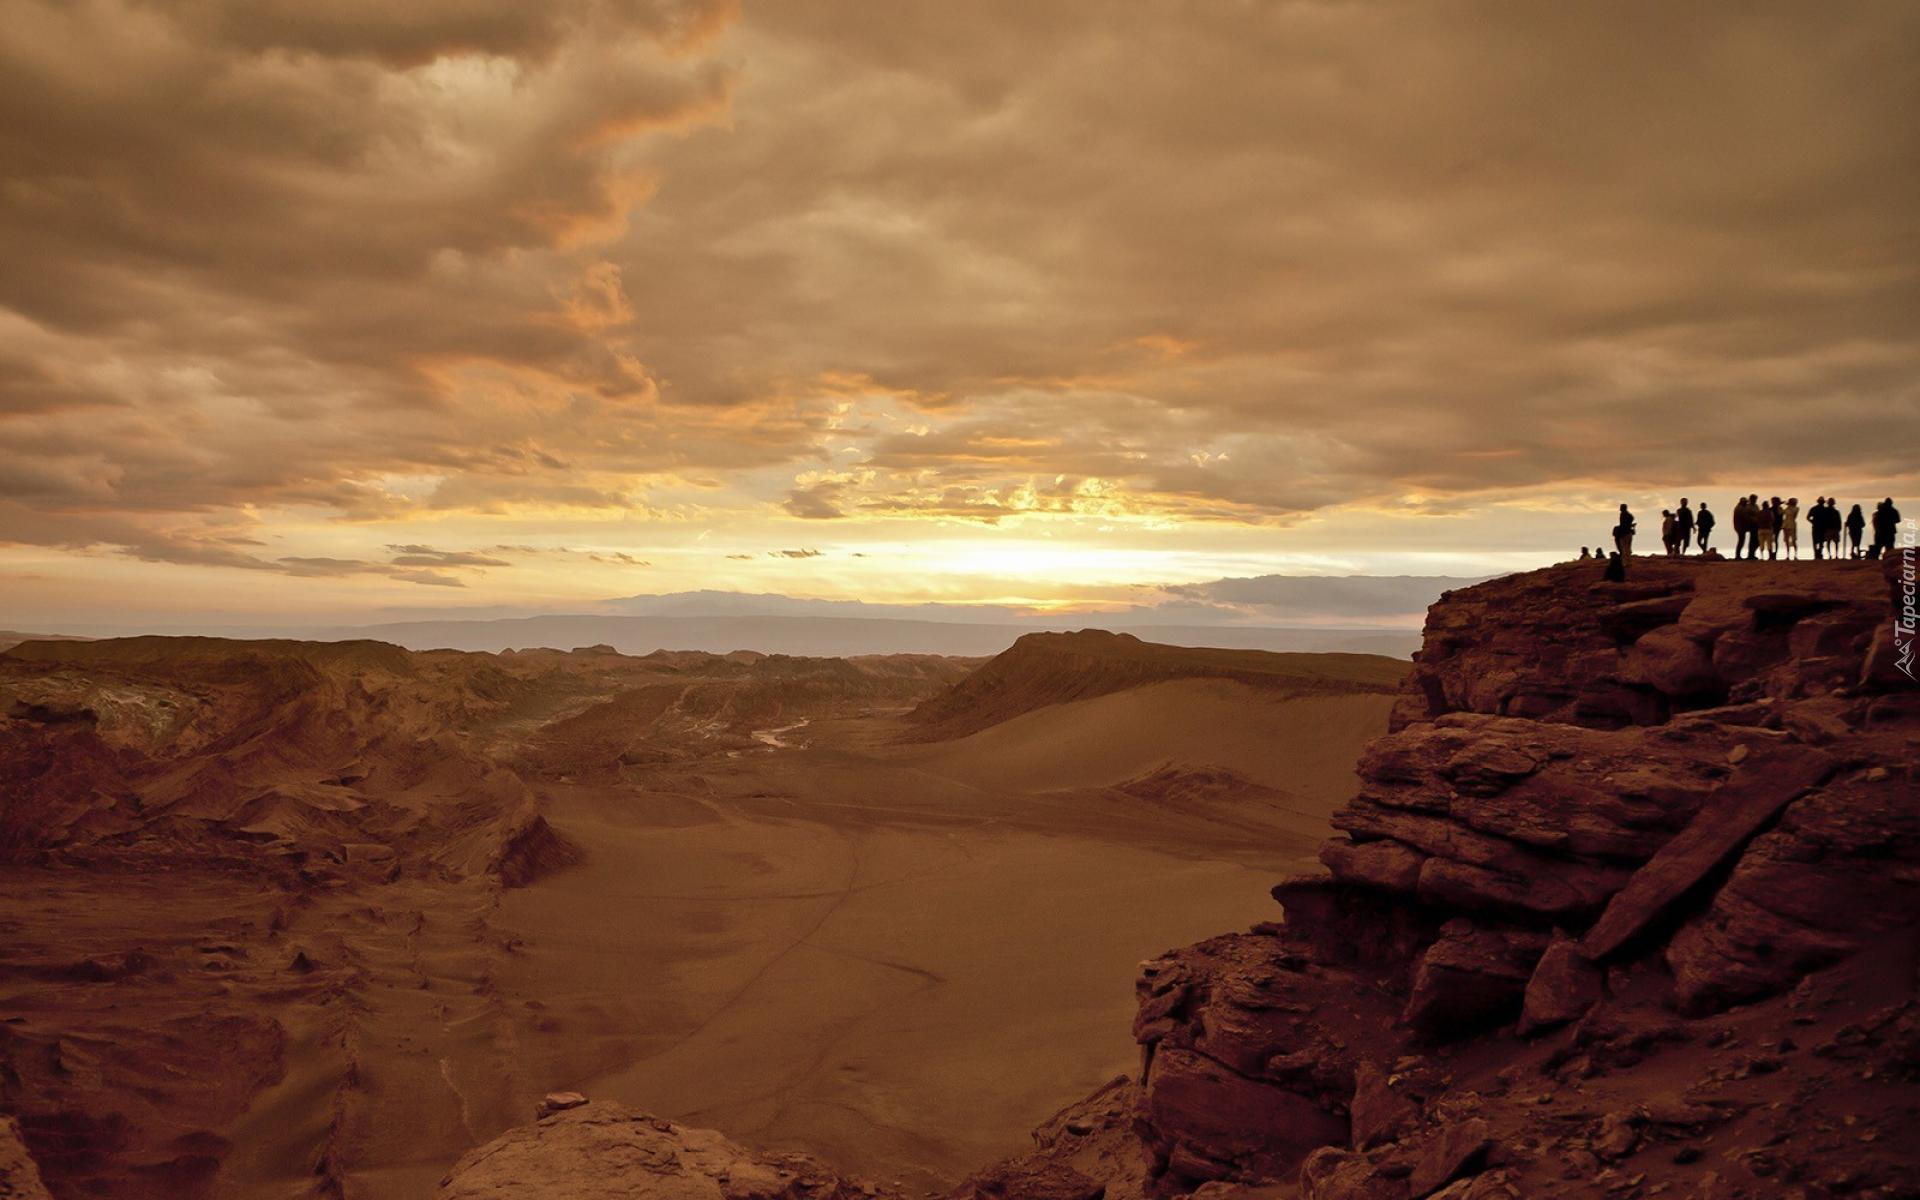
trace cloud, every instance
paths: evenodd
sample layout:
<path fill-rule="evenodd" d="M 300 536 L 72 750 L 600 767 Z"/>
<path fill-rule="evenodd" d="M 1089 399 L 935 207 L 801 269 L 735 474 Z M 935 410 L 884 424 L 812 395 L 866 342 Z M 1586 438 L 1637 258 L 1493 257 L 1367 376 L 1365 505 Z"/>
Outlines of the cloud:
<path fill-rule="evenodd" d="M 0 543 L 103 550 L 153 562 L 278 571 L 362 535 L 349 560 L 376 563 L 398 520 L 663 522 L 753 513 L 771 539 L 785 521 L 1295 525 L 1318 514 L 1497 513 L 1498 503 L 1770 478 L 1920 484 L 1910 448 L 1887 431 L 1920 426 L 1920 172 L 1910 47 L 1920 40 L 1920 6 L 1863 0 L 1841 22 L 1809 5 L 1172 3 L 1129 10 L 1009 0 L 891 6 L 885 22 L 833 0 L 737 7 L 729 0 L 436 0 L 384 5 L 255 0 L 17 0 L 0 29 L 0 533 Z M 432 575 L 501 565 L 403 549 L 384 568 Z M 283 545 L 288 513 L 331 524 L 322 545 Z"/>
<path fill-rule="evenodd" d="M 0 33 L 0 329 L 0 492 L 54 517 L 112 515 L 116 539 L 96 543 L 141 556 L 152 542 L 180 543 L 210 519 L 243 531 L 277 508 L 310 507 L 364 521 L 424 510 L 633 509 L 636 483 L 685 471 L 759 465 L 807 452 L 815 421 L 788 402 L 753 411 L 676 414 L 660 408 L 655 379 L 628 342 L 621 267 L 596 253 L 655 183 L 633 146 L 723 118 L 735 76 L 708 48 L 735 13 L 731 0 L 565 0 L 536 7 L 485 0 L 433 0 L 401 6 L 111 0 L 82 5 L 22 0 Z"/>
<path fill-rule="evenodd" d="M 1068 5 L 908 6 L 882 24 L 822 2 L 759 9 L 731 38 L 746 56 L 732 126 L 649 148 L 665 187 L 611 255 L 626 264 L 640 349 L 669 397 L 709 402 L 777 390 L 855 398 L 845 440 L 861 473 L 810 483 L 801 471 L 778 505 L 802 520 L 914 515 L 993 522 L 1021 513 L 1133 512 L 1182 519 L 1277 522 L 1348 504 L 1388 507 L 1416 496 L 1487 497 L 1625 483 L 1665 486 L 1784 473 L 1914 479 L 1912 460 L 1874 432 L 1920 417 L 1920 272 L 1910 251 L 1920 188 L 1905 49 L 1920 37 L 1920 9 L 1870 2 L 1836 23 L 1813 11 L 1740 6 L 1170 5 L 1101 23 Z M 1704 460 L 1680 429 L 1732 426 L 1798 430 L 1792 438 L 1727 437 Z M 1098 481 L 1100 498 L 1026 502 L 1056 479 Z"/>
<path fill-rule="evenodd" d="M 767 555 L 771 557 L 791 559 L 805 559 L 821 557 L 823 552 L 817 549 L 805 548 L 770 550 Z"/>
<path fill-rule="evenodd" d="M 506 560 L 469 551 L 445 551 L 419 544 L 387 545 L 386 549 L 393 553 L 390 563 L 397 566 L 432 567 L 506 567 L 512 565 Z"/>
<path fill-rule="evenodd" d="M 1468 586 L 1480 580 L 1471 578 L 1438 576 L 1268 576 L 1228 578 L 1193 585 L 1169 585 L 1161 589 L 1173 604 L 1187 603 L 1250 617 L 1283 620 L 1340 618 L 1363 624 L 1395 619 L 1417 621 L 1443 591 Z"/>

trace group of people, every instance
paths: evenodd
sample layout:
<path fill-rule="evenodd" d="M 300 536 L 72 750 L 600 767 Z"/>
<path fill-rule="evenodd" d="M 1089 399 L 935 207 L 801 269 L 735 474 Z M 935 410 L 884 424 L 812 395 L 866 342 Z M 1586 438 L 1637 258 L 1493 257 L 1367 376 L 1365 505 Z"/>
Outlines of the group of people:
<path fill-rule="evenodd" d="M 1821 496 L 1806 512 L 1814 558 L 1877 558 L 1893 550 L 1901 516 L 1890 497 L 1879 502 L 1870 519 L 1856 503 L 1843 518 L 1837 499 Z M 1790 559 L 1799 557 L 1799 523 L 1803 512 L 1797 498 L 1761 500 L 1756 493 L 1737 500 L 1730 515 L 1736 536 L 1735 559 L 1756 560 L 1763 549 L 1770 560 L 1778 560 L 1783 550 Z M 1725 557 L 1709 545 L 1718 520 L 1704 500 L 1696 512 L 1684 496 L 1676 509 L 1662 511 L 1661 538 L 1666 555 L 1681 556 L 1697 544 L 1701 556 L 1716 559 Z M 1607 578 L 1624 578 L 1624 561 L 1631 556 L 1638 522 L 1623 502 L 1613 532 L 1615 551 L 1581 548 L 1580 559 L 1607 559 Z M 1869 523 L 1873 532 L 1873 541 L 1863 550 L 1862 543 Z M 1843 553 L 1843 532 L 1849 547 Z"/>

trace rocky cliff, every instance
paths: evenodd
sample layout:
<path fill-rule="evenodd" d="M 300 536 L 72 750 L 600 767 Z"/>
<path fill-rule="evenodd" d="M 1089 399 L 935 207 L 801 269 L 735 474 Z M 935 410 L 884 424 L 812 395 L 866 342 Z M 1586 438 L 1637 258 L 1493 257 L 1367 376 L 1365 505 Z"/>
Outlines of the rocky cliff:
<path fill-rule="evenodd" d="M 1035 1151 L 1051 1161 L 1078 1156 L 1108 1196 L 1185 1192 L 1342 1197 L 1914 1195 L 1915 1151 L 1894 1134 L 1916 1116 L 1915 901 L 1920 885 L 1920 691 L 1892 668 L 1889 564 L 1740 565 L 1653 561 L 1616 586 L 1575 565 L 1501 579 L 1448 595 L 1436 605 L 1392 730 L 1363 754 L 1358 793 L 1333 820 L 1344 835 L 1322 848 L 1328 874 L 1279 884 L 1283 921 L 1177 951 L 1143 966 L 1136 1034 L 1144 1052 L 1131 1120 L 1095 1146 Z M 1111 1172 L 1137 1139 L 1140 1176 Z"/>
<path fill-rule="evenodd" d="M 1033 1152 L 980 1172 L 955 1197 L 1298 1196 L 1322 1200 L 1587 1196 L 1629 1197 L 1914 1196 L 1920 1165 L 1909 1131 L 1920 1116 L 1920 1014 L 1915 1007 L 1916 896 L 1920 886 L 1920 691 L 1895 668 L 1890 637 L 1893 563 L 1763 564 L 1636 561 L 1632 583 L 1604 584 L 1591 567 L 1567 565 L 1452 592 L 1436 605 L 1391 730 L 1359 762 L 1360 785 L 1321 856 L 1327 873 L 1279 883 L 1280 920 L 1144 962 L 1138 984 L 1141 1068 L 1036 1130 Z"/>

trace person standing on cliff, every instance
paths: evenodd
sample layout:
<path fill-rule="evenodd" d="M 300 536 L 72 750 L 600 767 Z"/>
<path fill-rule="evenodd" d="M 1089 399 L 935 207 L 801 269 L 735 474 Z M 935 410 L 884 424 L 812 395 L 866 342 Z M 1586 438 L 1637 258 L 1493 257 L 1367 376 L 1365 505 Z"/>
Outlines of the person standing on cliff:
<path fill-rule="evenodd" d="M 1626 504 L 1619 505 L 1618 520 L 1613 532 L 1616 549 L 1622 558 L 1631 556 L 1633 539 L 1636 525 L 1635 519 Z"/>
<path fill-rule="evenodd" d="M 1797 497 L 1789 497 L 1780 515 L 1780 532 L 1786 549 L 1790 558 L 1798 559 L 1798 522 L 1800 518 L 1800 511 Z"/>
<path fill-rule="evenodd" d="M 1886 497 L 1876 508 L 1872 520 L 1874 539 L 1868 557 L 1878 558 L 1893 551 L 1896 543 L 1896 535 L 1901 516 L 1890 497 Z"/>
<path fill-rule="evenodd" d="M 1709 540 L 1717 518 L 1709 509 L 1707 502 L 1703 501 L 1699 509 L 1696 525 L 1699 549 L 1704 554 L 1709 548 Z"/>
<path fill-rule="evenodd" d="M 1673 510 L 1662 510 L 1661 539 L 1664 553 L 1668 556 L 1674 556 L 1677 552 L 1677 523 Z"/>
<path fill-rule="evenodd" d="M 1733 510 L 1733 524 L 1736 534 L 1736 560 L 1751 557 L 1757 514 L 1757 495 L 1738 499 Z"/>
<path fill-rule="evenodd" d="M 1824 559 L 1826 526 L 1826 497 L 1816 497 L 1815 503 L 1807 510 L 1814 559 Z"/>
<path fill-rule="evenodd" d="M 1683 497 L 1675 514 L 1679 544 L 1679 553 L 1684 554 L 1691 546 L 1696 525 L 1696 517 L 1687 497 Z"/>
<path fill-rule="evenodd" d="M 1850 558 L 1860 558 L 1863 534 L 1866 523 L 1866 519 L 1859 504 L 1854 504 L 1846 519 L 1845 524 L 1850 544 Z"/>

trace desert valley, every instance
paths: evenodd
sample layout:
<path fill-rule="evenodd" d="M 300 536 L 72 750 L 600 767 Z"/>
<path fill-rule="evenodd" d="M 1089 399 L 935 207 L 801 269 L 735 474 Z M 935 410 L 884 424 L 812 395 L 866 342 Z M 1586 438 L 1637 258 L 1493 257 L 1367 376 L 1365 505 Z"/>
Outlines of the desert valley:
<path fill-rule="evenodd" d="M 465 1150 L 525 1119 L 541 1093 L 578 1088 L 775 1145 L 805 1144 L 858 1171 L 937 1187 L 1014 1148 L 1053 1110 L 1133 1065 L 1130 980 L 1141 957 L 1266 913 L 1271 879 L 1308 864 L 1363 741 L 1383 729 L 1405 662 L 1368 656 L 1184 650 L 1094 632 L 1031 636 L 992 662 L 911 656 L 822 659 L 671 652 L 631 658 L 603 649 L 411 653 L 389 645 L 147 638 L 26 643 L 0 658 L 5 720 L 0 1025 L 5 1100 L 59 1196 L 425 1196 Z"/>
<path fill-rule="evenodd" d="M 57 1198 L 924 1195 L 1082 1199 L 1185 1194 L 1363 1200 L 1561 1196 L 1911 1196 L 1920 1045 L 1913 896 L 1920 879 L 1915 777 L 1920 708 L 1892 662 L 1885 601 L 1898 572 L 1648 563 L 1634 584 L 1601 583 L 1576 565 L 1497 580 L 1442 597 L 1415 665 L 1375 656 L 1189 649 L 1097 631 L 1029 635 L 992 660 L 537 649 L 499 654 L 407 651 L 385 644 L 146 638 L 22 642 L 2 655 L 5 917 L 0 929 L 0 1092 L 23 1154 Z"/>

